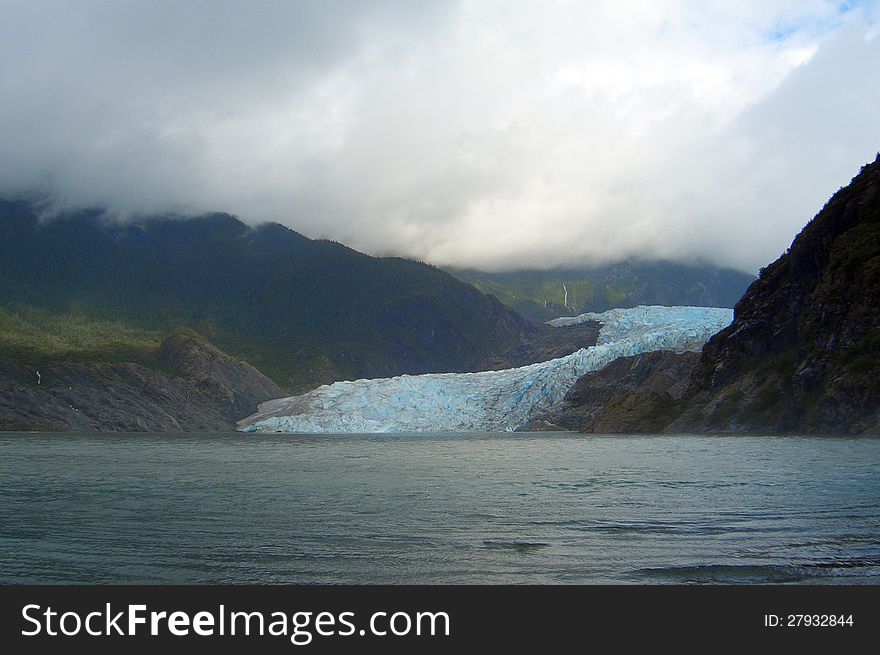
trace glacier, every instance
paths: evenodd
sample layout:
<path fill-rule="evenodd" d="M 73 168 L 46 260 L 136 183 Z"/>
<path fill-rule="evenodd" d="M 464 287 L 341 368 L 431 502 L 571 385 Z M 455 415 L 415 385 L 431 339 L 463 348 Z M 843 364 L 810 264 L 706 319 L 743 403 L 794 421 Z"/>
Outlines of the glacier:
<path fill-rule="evenodd" d="M 322 386 L 303 395 L 271 400 L 261 404 L 255 414 L 238 422 L 239 430 L 250 432 L 311 433 L 466 432 L 512 431 L 555 408 L 580 376 L 602 368 L 617 358 L 655 350 L 696 351 L 714 334 L 733 322 L 733 310 L 724 308 L 641 306 L 556 319 L 549 324 L 559 326 L 594 320 L 601 324 L 597 344 L 557 359 L 512 369 L 471 373 L 453 373 L 406 375 L 391 378 L 344 381 Z"/>

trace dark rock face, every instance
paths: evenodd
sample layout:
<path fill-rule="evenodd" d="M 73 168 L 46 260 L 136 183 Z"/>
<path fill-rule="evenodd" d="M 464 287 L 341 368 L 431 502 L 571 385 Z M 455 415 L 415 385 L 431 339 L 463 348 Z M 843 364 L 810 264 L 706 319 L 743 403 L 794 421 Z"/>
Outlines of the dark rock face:
<path fill-rule="evenodd" d="M 709 340 L 692 370 L 685 390 L 677 383 L 663 390 L 652 382 L 668 372 L 675 377 L 687 374 L 672 362 L 660 359 L 652 375 L 639 377 L 633 369 L 635 362 L 616 361 L 601 371 L 584 376 L 568 396 L 560 425 L 588 431 L 832 433 L 880 433 L 880 155 L 846 186 L 837 193 L 795 239 L 788 252 L 764 269 L 736 306 L 734 322 Z"/>
<path fill-rule="evenodd" d="M 138 364 L 58 363 L 39 369 L 41 383 L 37 385 L 37 370 L 32 367 L 0 364 L 0 429 L 13 430 L 152 431 L 230 431 L 235 429 L 235 420 L 254 411 L 259 402 L 283 395 L 279 388 L 248 364 L 230 358 L 200 338 L 174 333 L 163 342 L 160 352 L 165 361 L 180 372 L 182 376 L 156 371 Z"/>
<path fill-rule="evenodd" d="M 695 382 L 699 389 L 710 389 L 722 386 L 763 358 L 776 356 L 795 348 L 800 368 L 801 382 L 810 377 L 818 382 L 821 372 L 844 351 L 856 345 L 878 322 L 880 311 L 879 283 L 880 269 L 880 164 L 879 160 L 863 169 L 850 185 L 836 193 L 823 209 L 797 236 L 788 252 L 764 269 L 736 306 L 734 322 L 708 342 Z M 804 377 L 807 368 L 816 368 Z"/>
<path fill-rule="evenodd" d="M 600 325 L 597 321 L 588 321 L 583 323 L 567 326 L 555 327 L 544 324 L 537 325 L 523 335 L 517 344 L 505 352 L 500 362 L 489 368 L 503 368 L 518 367 L 551 360 L 571 354 L 582 348 L 594 346 L 597 342 Z"/>
<path fill-rule="evenodd" d="M 880 157 L 864 168 L 848 187 L 839 190 L 795 239 L 789 251 L 765 269 L 736 306 L 733 324 L 709 340 L 694 374 L 689 392 L 692 398 L 670 429 L 836 433 L 880 432 L 880 260 Z"/>
<path fill-rule="evenodd" d="M 689 376 L 699 357 L 699 353 L 675 353 L 668 351 L 656 351 L 617 359 L 602 369 L 582 376 L 567 394 L 560 409 L 526 426 L 527 430 L 565 429 L 593 433 L 660 432 L 675 416 L 672 412 L 686 392 Z"/>
<path fill-rule="evenodd" d="M 176 332 L 164 339 L 158 352 L 163 361 L 189 378 L 197 391 L 215 401 L 219 407 L 226 408 L 226 415 L 235 419 L 245 416 L 252 412 L 260 402 L 285 395 L 279 387 L 248 363 L 231 358 L 203 339 L 195 335 Z"/>

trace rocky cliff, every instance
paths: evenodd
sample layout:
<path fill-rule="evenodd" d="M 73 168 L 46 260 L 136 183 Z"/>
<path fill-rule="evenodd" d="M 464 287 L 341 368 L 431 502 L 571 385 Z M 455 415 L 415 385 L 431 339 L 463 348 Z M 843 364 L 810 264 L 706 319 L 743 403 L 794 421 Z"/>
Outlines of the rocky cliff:
<path fill-rule="evenodd" d="M 616 359 L 601 370 L 588 373 L 580 378 L 566 395 L 561 407 L 526 426 L 525 431 L 562 430 L 576 430 L 589 433 L 653 432 L 661 431 L 675 416 L 674 411 L 687 390 L 688 376 L 701 355 L 694 352 L 675 353 L 668 351 L 654 351 Z"/>
<path fill-rule="evenodd" d="M 163 431 L 215 431 L 232 430 L 236 419 L 253 411 L 259 402 L 282 395 L 281 389 L 251 366 L 227 356 L 199 337 L 176 331 L 164 340 L 160 348 L 160 357 L 169 369 L 165 371 L 155 370 L 136 363 L 89 363 L 61 362 L 38 368 L 0 363 L 0 430 Z"/>
<path fill-rule="evenodd" d="M 582 377 L 570 398 L 567 419 L 579 422 L 577 427 L 589 431 L 835 433 L 880 433 L 880 154 L 874 162 L 862 168 L 850 185 L 838 191 L 794 240 L 788 252 L 765 268 L 736 305 L 733 323 L 710 339 L 690 371 L 681 368 L 682 361 L 669 359 L 653 361 L 652 377 L 666 372 L 687 382 L 683 395 L 674 401 L 656 396 L 647 380 L 633 388 L 631 369 L 637 363 L 615 362 L 605 370 Z M 601 421 L 589 420 L 602 402 Z"/>
<path fill-rule="evenodd" d="M 788 252 L 764 269 L 735 308 L 735 321 L 708 342 L 692 377 L 690 393 L 693 399 L 670 428 L 791 432 L 839 432 L 856 433 L 880 431 L 880 223 L 880 155 L 872 164 L 865 166 L 846 188 L 839 190 L 794 240 Z"/>

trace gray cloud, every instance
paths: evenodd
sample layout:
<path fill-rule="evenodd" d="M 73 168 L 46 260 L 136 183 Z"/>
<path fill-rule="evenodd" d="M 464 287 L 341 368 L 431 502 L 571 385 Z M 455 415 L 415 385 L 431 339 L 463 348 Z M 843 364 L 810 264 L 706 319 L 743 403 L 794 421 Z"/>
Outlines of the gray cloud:
<path fill-rule="evenodd" d="M 329 236 L 371 253 L 408 255 L 436 263 L 505 268 L 605 261 L 627 256 L 698 258 L 752 270 L 778 256 L 810 216 L 880 148 L 878 4 L 804 1 L 722 3 L 642 2 L 587 3 L 466 0 L 459 2 L 137 2 L 6 2 L 0 32 L 0 194 L 49 196 L 57 207 L 106 206 L 123 216 L 157 212 L 231 211 L 249 220 L 278 220 L 310 236 Z"/>

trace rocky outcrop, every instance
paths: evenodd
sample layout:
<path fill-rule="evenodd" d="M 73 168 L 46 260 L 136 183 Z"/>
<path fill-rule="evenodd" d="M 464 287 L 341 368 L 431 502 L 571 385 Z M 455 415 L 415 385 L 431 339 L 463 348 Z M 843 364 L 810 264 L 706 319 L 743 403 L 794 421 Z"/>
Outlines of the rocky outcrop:
<path fill-rule="evenodd" d="M 230 357 L 193 332 L 178 330 L 164 339 L 159 349 L 159 356 L 162 361 L 183 374 L 189 379 L 195 390 L 212 400 L 226 411 L 226 415 L 231 418 L 240 418 L 251 413 L 260 402 L 283 395 L 282 390 L 273 382 L 248 363 Z"/>
<path fill-rule="evenodd" d="M 158 354 L 170 370 L 158 371 L 136 363 L 86 363 L 64 362 L 41 367 L 0 364 L 0 430 L 154 431 L 225 431 L 234 429 L 235 420 L 254 411 L 258 403 L 284 394 L 277 386 L 251 366 L 227 356 L 196 335 L 175 332 L 163 341 Z"/>
<path fill-rule="evenodd" d="M 616 363 L 579 381 L 582 398 L 573 394 L 569 415 L 579 419 L 578 428 L 590 431 L 832 433 L 880 433 L 880 154 L 874 162 L 864 167 L 847 188 L 840 189 L 794 240 L 788 252 L 764 269 L 735 307 L 733 323 L 710 339 L 689 376 L 686 389 L 679 399 L 662 397 L 647 383 L 614 396 L 602 391 L 605 380 L 615 390 L 628 387 L 626 382 L 612 383 L 616 372 L 627 376 L 626 363 Z M 595 421 L 596 406 L 605 401 Z"/>
<path fill-rule="evenodd" d="M 794 240 L 788 252 L 764 269 L 735 308 L 735 321 L 708 342 L 691 381 L 690 401 L 669 429 L 743 431 L 859 433 L 880 431 L 880 155 L 872 164 L 865 166 L 846 188 L 840 189 Z"/>
<path fill-rule="evenodd" d="M 561 408 L 529 424 L 525 430 L 577 430 L 591 433 L 660 432 L 674 417 L 674 409 L 686 392 L 689 374 L 701 355 L 692 352 L 678 353 L 667 351 L 655 351 L 617 359 L 602 369 L 582 376 L 567 394 Z"/>
<path fill-rule="evenodd" d="M 544 362 L 571 354 L 582 348 L 596 345 L 601 323 L 594 321 L 586 321 L 580 324 L 555 327 L 545 324 L 536 325 L 527 333 L 521 337 L 520 342 L 505 352 L 498 362 L 487 369 L 498 369 L 518 367 L 540 362 Z"/>

